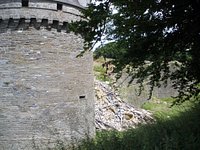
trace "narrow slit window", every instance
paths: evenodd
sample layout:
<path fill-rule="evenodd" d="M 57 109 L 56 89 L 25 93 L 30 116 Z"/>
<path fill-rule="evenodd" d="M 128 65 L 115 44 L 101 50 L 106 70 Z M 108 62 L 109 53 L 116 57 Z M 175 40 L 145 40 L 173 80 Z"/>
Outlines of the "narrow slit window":
<path fill-rule="evenodd" d="M 22 7 L 28 7 L 29 3 L 29 0 L 22 0 Z"/>
<path fill-rule="evenodd" d="M 87 97 L 85 95 L 81 95 L 80 97 L 79 95 L 79 99 L 85 99 Z"/>
<path fill-rule="evenodd" d="M 57 3 L 57 10 L 62 10 L 63 9 L 63 5 L 59 3 Z"/>

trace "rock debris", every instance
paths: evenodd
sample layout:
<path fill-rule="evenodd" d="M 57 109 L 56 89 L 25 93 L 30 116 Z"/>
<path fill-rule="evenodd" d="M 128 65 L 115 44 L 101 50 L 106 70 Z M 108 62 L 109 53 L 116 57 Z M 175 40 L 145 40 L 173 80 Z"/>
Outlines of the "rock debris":
<path fill-rule="evenodd" d="M 151 113 L 143 109 L 137 108 L 132 105 L 129 104 L 120 99 L 119 95 L 115 92 L 113 88 L 106 83 L 104 82 L 99 81 L 95 81 L 95 92 L 96 96 L 95 109 L 95 125 L 97 130 L 107 130 L 114 129 L 120 131 L 126 130 L 126 129 L 130 128 L 134 128 L 138 126 L 140 124 L 144 124 L 152 122 L 154 120 Z"/>

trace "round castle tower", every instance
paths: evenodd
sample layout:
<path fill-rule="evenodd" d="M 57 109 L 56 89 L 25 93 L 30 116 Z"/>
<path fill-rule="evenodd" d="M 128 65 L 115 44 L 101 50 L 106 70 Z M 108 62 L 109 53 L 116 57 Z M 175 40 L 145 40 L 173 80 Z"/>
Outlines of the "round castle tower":
<path fill-rule="evenodd" d="M 87 0 L 1 0 L 0 3 L 0 150 L 17 150 L 48 149 L 64 146 L 72 143 L 94 134 L 94 98 L 93 89 L 92 58 L 91 53 L 87 53 L 82 57 L 76 57 L 83 49 L 83 41 L 80 36 L 71 33 L 68 29 L 68 22 L 80 20 L 80 14 L 79 10 L 85 8 Z"/>

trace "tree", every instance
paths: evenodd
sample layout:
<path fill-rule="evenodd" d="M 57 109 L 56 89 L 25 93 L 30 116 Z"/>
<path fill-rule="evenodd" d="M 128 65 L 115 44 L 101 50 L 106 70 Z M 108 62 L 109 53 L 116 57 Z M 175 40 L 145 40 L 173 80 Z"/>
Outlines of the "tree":
<path fill-rule="evenodd" d="M 200 92 L 199 84 L 200 85 L 200 0 L 174 0 L 176 1 L 168 0 L 96 0 L 95 2 L 90 4 L 86 10 L 82 10 L 85 20 L 73 23 L 73 30 L 82 35 L 85 40 L 86 47 L 90 47 L 102 39 L 102 36 L 108 38 L 105 40 L 114 40 L 116 49 L 118 50 L 117 55 L 121 57 L 116 57 L 115 62 L 116 68 L 120 71 L 125 68 L 127 68 L 130 75 L 134 78 L 138 78 L 140 83 L 149 76 L 152 90 L 154 86 L 159 86 L 160 81 L 166 82 L 169 77 L 173 81 L 173 85 L 179 92 L 179 100 L 184 100 L 189 98 L 192 96 L 198 96 Z M 174 62 L 177 67 L 174 71 L 170 69 L 170 62 Z"/>
<path fill-rule="evenodd" d="M 97 48 L 94 52 L 94 58 L 96 59 L 100 57 L 103 57 L 104 59 L 107 58 L 115 59 L 119 59 L 120 55 L 121 57 L 122 50 L 120 50 L 119 51 L 118 46 L 116 42 L 110 42 L 112 43 L 107 43 L 107 44 L 102 46 L 102 47 Z"/>

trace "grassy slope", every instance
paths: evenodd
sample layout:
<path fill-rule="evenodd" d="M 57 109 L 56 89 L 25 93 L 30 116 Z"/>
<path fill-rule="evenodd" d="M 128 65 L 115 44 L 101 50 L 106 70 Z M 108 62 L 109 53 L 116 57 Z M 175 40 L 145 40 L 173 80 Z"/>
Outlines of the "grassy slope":
<path fill-rule="evenodd" d="M 185 102 L 179 105 L 176 105 L 172 106 L 174 99 L 170 98 L 166 98 L 161 100 L 159 99 L 154 99 L 143 104 L 142 108 L 151 111 L 154 115 L 154 117 L 158 120 L 168 120 L 172 119 L 181 115 L 181 113 L 188 111 L 186 110 L 190 110 L 190 108 L 194 106 L 194 104 L 188 101 Z"/>
<path fill-rule="evenodd" d="M 180 106 L 175 106 L 171 108 L 169 107 L 173 101 L 170 99 L 165 99 L 163 100 L 154 100 L 145 104 L 144 104 L 143 108 L 150 110 L 153 112 L 157 120 L 156 122 L 152 124 L 144 125 L 136 129 L 131 129 L 125 132 L 107 131 L 97 133 L 96 138 L 92 140 L 88 140 L 82 143 L 79 148 L 81 150 L 196 150 L 200 149 L 200 104 L 195 105 L 187 102 Z"/>

